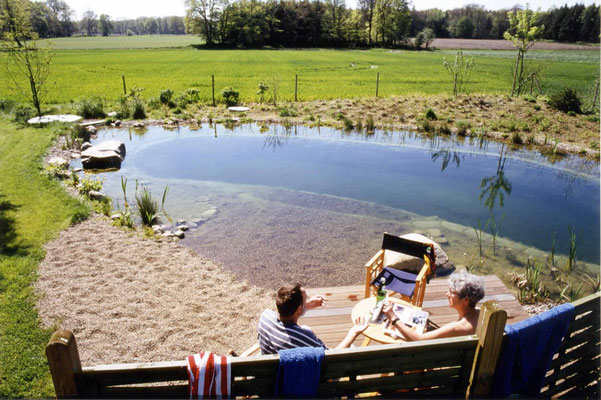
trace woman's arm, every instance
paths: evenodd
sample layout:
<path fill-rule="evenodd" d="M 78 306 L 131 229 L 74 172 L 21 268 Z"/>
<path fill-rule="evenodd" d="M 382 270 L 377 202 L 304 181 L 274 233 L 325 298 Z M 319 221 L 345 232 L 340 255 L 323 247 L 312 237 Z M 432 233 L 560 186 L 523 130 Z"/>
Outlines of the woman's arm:
<path fill-rule="evenodd" d="M 452 337 L 472 334 L 471 329 L 466 326 L 459 321 L 456 321 L 446 324 L 439 328 L 428 332 L 420 333 L 407 326 L 396 317 L 391 304 L 386 304 L 383 309 L 383 311 L 387 316 L 390 321 L 395 321 L 394 326 L 408 341 L 427 340 L 441 338 Z"/>

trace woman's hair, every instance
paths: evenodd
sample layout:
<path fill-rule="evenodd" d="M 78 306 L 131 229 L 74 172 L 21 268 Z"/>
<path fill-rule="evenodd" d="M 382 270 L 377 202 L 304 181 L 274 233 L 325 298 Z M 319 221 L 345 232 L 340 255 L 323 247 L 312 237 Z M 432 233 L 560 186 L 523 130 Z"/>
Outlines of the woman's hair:
<path fill-rule="evenodd" d="M 292 315 L 303 303 L 302 291 L 302 287 L 300 283 L 294 284 L 287 284 L 280 287 L 276 295 L 276 304 L 280 317 L 288 317 Z"/>
<path fill-rule="evenodd" d="M 470 307 L 475 307 L 478 302 L 485 296 L 484 287 L 484 282 L 481 277 L 468 273 L 464 270 L 461 271 L 453 273 L 449 278 L 449 288 L 458 294 L 460 298 L 468 298 Z"/>

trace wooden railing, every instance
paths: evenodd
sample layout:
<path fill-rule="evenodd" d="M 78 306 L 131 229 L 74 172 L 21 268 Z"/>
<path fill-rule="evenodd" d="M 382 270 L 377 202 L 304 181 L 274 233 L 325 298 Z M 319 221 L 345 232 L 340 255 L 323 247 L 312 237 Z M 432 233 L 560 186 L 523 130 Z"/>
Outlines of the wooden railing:
<path fill-rule="evenodd" d="M 487 367 L 491 362 L 495 363 L 499 350 L 494 348 L 495 338 L 502 337 L 506 314 L 495 302 L 488 302 L 483 305 L 479 326 L 481 337 L 471 336 L 407 343 L 400 345 L 384 345 L 338 350 L 327 350 L 322 365 L 317 397 L 352 397 L 376 392 L 393 397 L 440 396 L 464 397 L 470 385 L 476 388 L 486 387 Z M 187 374 L 185 361 L 105 365 L 90 367 L 81 367 L 75 336 L 69 331 L 57 331 L 50 340 L 46 351 L 57 397 L 116 398 L 128 397 L 161 398 L 179 398 L 187 396 Z M 231 358 L 232 395 L 240 397 L 254 396 L 263 397 L 273 397 L 279 359 L 277 355 Z"/>
<path fill-rule="evenodd" d="M 506 314 L 493 300 L 482 304 L 476 335 L 392 345 L 384 345 L 338 350 L 327 350 L 322 365 L 320 380 L 316 397 L 353 397 L 380 393 L 385 397 L 479 397 L 488 395 L 502 345 Z M 82 368 L 74 335 L 67 331 L 56 331 L 47 346 L 46 352 L 56 392 L 58 398 L 73 397 L 96 398 L 187 398 L 187 382 L 186 361 L 104 365 Z M 546 396 L 599 397 L 599 292 L 575 303 L 576 315 L 547 375 L 541 395 Z M 277 355 L 239 357 L 231 359 L 232 395 L 239 397 L 273 397 L 279 359 Z"/>
<path fill-rule="evenodd" d="M 568 328 L 568 332 L 562 342 L 558 351 L 555 355 L 544 382 L 541 394 L 545 397 L 599 398 L 601 377 L 600 372 L 600 311 L 601 293 L 598 292 L 587 297 L 574 302 L 575 310 L 575 317 Z"/>

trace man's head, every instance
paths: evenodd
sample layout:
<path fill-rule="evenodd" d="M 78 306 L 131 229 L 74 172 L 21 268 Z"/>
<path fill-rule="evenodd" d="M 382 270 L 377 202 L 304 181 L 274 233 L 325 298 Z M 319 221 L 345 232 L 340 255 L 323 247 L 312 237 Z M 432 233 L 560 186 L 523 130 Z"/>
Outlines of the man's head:
<path fill-rule="evenodd" d="M 306 303 L 306 292 L 299 283 L 294 284 L 287 284 L 280 287 L 276 295 L 276 304 L 280 317 L 287 318 L 294 316 L 294 314 L 298 312 L 299 317 L 304 314 Z"/>

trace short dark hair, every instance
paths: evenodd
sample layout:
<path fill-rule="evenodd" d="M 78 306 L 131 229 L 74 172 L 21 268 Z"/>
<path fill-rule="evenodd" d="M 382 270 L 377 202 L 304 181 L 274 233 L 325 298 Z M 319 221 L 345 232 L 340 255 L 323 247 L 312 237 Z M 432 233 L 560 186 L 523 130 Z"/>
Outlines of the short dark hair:
<path fill-rule="evenodd" d="M 280 287 L 277 292 L 276 297 L 276 304 L 280 317 L 287 317 L 292 316 L 303 302 L 302 292 L 302 288 L 300 282 L 295 284 L 287 284 Z"/>

